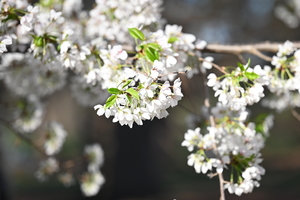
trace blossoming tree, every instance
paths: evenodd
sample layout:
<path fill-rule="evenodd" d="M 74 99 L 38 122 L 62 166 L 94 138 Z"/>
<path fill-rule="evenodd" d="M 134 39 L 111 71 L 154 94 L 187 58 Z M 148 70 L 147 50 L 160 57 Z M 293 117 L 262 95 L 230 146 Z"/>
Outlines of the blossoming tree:
<path fill-rule="evenodd" d="M 63 166 L 55 157 L 59 152 L 67 136 L 67 132 L 60 123 L 53 121 L 44 126 L 46 136 L 42 146 L 37 145 L 27 134 L 34 131 L 43 123 L 44 109 L 44 99 L 64 86 L 67 78 L 71 78 L 71 85 L 74 96 L 80 104 L 94 109 L 97 115 L 109 118 L 114 122 L 131 127 L 142 124 L 144 120 L 160 119 L 168 116 L 168 108 L 175 107 L 184 96 L 181 89 L 181 76 L 191 78 L 196 74 L 202 73 L 205 89 L 205 98 L 201 125 L 184 132 L 182 146 L 192 153 L 187 157 L 187 165 L 194 167 L 196 173 L 200 173 L 219 178 L 221 199 L 225 199 L 224 191 L 238 195 L 251 192 L 255 187 L 259 187 L 259 182 L 266 171 L 261 164 L 261 152 L 273 122 L 273 115 L 264 115 L 254 121 L 249 121 L 249 113 L 248 106 L 260 102 L 274 109 L 281 110 L 300 106 L 300 49 L 300 44 L 287 41 L 283 43 L 266 43 L 243 45 L 231 45 L 209 44 L 191 34 L 183 33 L 181 26 L 165 24 L 160 15 L 162 0 L 125 1 L 113 0 L 96 0 L 95 6 L 88 12 L 82 11 L 82 0 L 42 0 L 33 5 L 24 0 L 2 0 L 0 6 L 0 43 L 1 65 L 0 79 L 11 93 L 15 100 L 8 105 L 10 113 L 1 119 L 1 123 L 14 134 L 31 145 L 47 158 L 41 162 L 35 176 L 40 180 L 45 180 L 49 176 L 60 171 L 59 180 L 66 186 L 75 183 L 75 178 L 71 172 L 64 172 Z M 78 180 L 84 196 L 92 196 L 97 194 L 105 180 L 99 168 L 103 163 L 103 150 L 99 144 L 85 146 L 84 159 L 87 167 Z M 238 55 L 242 60 L 235 67 L 222 67 L 213 62 L 213 57 L 202 57 L 202 52 L 219 53 L 228 53 Z M 252 65 L 250 61 L 242 59 L 242 53 L 250 53 L 270 63 L 268 66 Z M 212 90 L 218 102 L 214 107 L 210 105 L 210 94 Z M 271 92 L 275 98 L 269 99 L 265 98 L 265 91 Z M 264 52 L 274 53 L 273 57 L 268 57 Z M 224 177 L 224 171 L 229 171 L 230 177 Z M 217 69 L 219 73 L 212 73 L 211 68 Z M 295 116 L 299 115 L 294 111 Z"/>

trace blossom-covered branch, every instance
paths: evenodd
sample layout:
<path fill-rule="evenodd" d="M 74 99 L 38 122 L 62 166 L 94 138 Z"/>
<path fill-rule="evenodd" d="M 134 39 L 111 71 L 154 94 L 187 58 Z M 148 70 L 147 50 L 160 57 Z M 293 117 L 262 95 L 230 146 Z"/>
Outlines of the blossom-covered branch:
<path fill-rule="evenodd" d="M 184 97 L 181 86 L 181 77 L 177 74 L 183 74 L 190 78 L 201 72 L 205 86 L 205 107 L 202 111 L 203 119 L 186 132 L 182 144 L 191 152 L 187 164 L 194 167 L 196 172 L 205 174 L 210 171 L 219 175 L 221 199 L 225 199 L 224 189 L 237 195 L 252 192 L 253 188 L 259 186 L 259 182 L 265 171 L 261 164 L 261 150 L 272 126 L 273 117 L 265 114 L 250 122 L 248 107 L 259 102 L 268 107 L 280 111 L 286 108 L 300 107 L 300 42 L 242 44 L 232 45 L 208 44 L 204 41 L 197 42 L 197 38 L 192 34 L 182 32 L 182 26 L 165 24 L 160 15 L 162 0 L 136 1 L 108 0 L 96 0 L 95 5 L 88 13 L 82 10 L 82 1 L 67 0 L 63 1 L 41 1 L 33 5 L 26 1 L 5 0 L 0 3 L 1 34 L 0 39 L 0 78 L 14 99 L 10 104 L 10 114 L 4 117 L 16 119 L 7 125 L 20 132 L 19 137 L 44 153 L 47 159 L 42 161 L 36 175 L 39 180 L 46 180 L 48 176 L 59 172 L 61 166 L 70 169 L 60 178 L 65 185 L 73 184 L 73 166 L 81 162 L 67 162 L 61 165 L 54 157 L 61 149 L 68 133 L 59 123 L 51 122 L 46 125 L 43 149 L 27 139 L 26 134 L 33 132 L 42 124 L 46 107 L 44 103 L 49 95 L 63 88 L 69 79 L 73 96 L 81 105 L 94 108 L 98 116 L 112 117 L 112 121 L 133 128 L 134 124 L 143 125 L 143 121 L 163 118 L 168 116 L 168 108 L 177 106 L 179 101 Z M 105 180 L 99 169 L 103 163 L 103 152 L 100 144 L 87 145 L 84 150 L 85 172 L 81 174 L 79 181 L 85 196 L 92 196 L 97 194 Z M 220 66 L 214 63 L 212 56 L 202 57 L 205 52 L 211 53 L 232 54 L 238 56 L 243 62 L 233 67 Z M 264 66 L 252 66 L 251 61 L 245 62 L 243 57 L 244 53 L 252 54 L 269 62 Z M 216 105 L 209 106 L 209 93 L 210 87 L 217 101 Z M 231 169 L 230 177 L 223 177 L 223 171 Z M 270 99 L 265 96 L 267 89 L 275 97 Z M 217 68 L 221 74 L 209 72 L 213 67 Z"/>

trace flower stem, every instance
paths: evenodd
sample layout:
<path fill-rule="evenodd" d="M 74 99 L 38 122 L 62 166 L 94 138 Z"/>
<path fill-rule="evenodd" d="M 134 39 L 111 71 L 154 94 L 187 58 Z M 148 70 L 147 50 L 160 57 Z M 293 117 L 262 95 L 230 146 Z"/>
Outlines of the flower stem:
<path fill-rule="evenodd" d="M 209 115 L 209 120 L 212 127 L 214 127 L 216 126 L 214 118 L 212 114 L 211 113 L 211 108 L 209 100 L 209 89 L 207 85 L 207 80 L 206 73 L 202 73 L 204 88 L 204 93 L 205 97 L 204 101 L 204 105 L 207 107 Z M 224 184 L 224 180 L 223 175 L 222 173 L 218 173 L 220 188 L 220 200 L 225 200 Z M 217 157 L 222 161 L 221 157 L 217 149 L 217 147 L 215 143 L 214 146 L 214 152 L 215 152 Z"/>

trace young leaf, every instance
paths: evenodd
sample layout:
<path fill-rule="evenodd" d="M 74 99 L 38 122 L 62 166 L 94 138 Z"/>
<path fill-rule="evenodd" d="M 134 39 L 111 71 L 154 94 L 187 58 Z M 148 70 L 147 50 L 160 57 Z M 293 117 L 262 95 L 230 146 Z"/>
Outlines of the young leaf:
<path fill-rule="evenodd" d="M 150 47 L 156 50 L 157 51 L 159 51 L 163 48 L 157 43 L 149 43 L 148 42 L 147 47 Z"/>
<path fill-rule="evenodd" d="M 113 95 L 109 97 L 106 101 L 105 107 L 108 108 L 114 105 L 116 101 L 117 97 L 117 95 Z"/>
<path fill-rule="evenodd" d="M 137 91 L 132 88 L 129 88 L 124 92 L 128 93 L 133 97 L 138 100 L 139 100 L 139 96 L 138 91 Z"/>
<path fill-rule="evenodd" d="M 240 63 L 238 63 L 237 62 L 238 66 L 242 72 L 245 71 L 244 65 Z"/>
<path fill-rule="evenodd" d="M 11 13 L 7 14 L 7 17 L 1 21 L 4 22 L 4 23 L 10 20 L 17 20 L 15 21 L 19 20 L 19 18 L 17 14 L 15 13 Z"/>
<path fill-rule="evenodd" d="M 252 81 L 260 77 L 259 75 L 253 72 L 245 72 L 245 76 L 250 80 Z"/>
<path fill-rule="evenodd" d="M 132 81 L 132 79 L 130 79 L 126 81 L 122 87 L 122 89 L 129 85 Z"/>
<path fill-rule="evenodd" d="M 148 45 L 145 51 L 146 55 L 146 58 L 152 62 L 156 61 L 154 60 L 159 60 L 159 55 L 158 51 L 152 48 L 153 47 L 148 47 Z"/>
<path fill-rule="evenodd" d="M 246 69 L 247 70 L 250 66 L 250 59 L 249 57 L 247 64 L 245 65 Z"/>
<path fill-rule="evenodd" d="M 119 94 L 121 91 L 119 89 L 115 88 L 108 88 L 107 91 L 112 94 Z"/>
<path fill-rule="evenodd" d="M 44 45 L 44 38 L 40 36 L 35 38 L 34 39 L 34 44 L 38 47 L 43 47 Z"/>
<path fill-rule="evenodd" d="M 129 102 L 130 104 L 132 100 L 132 97 L 128 94 L 126 94 L 126 97 Z"/>
<path fill-rule="evenodd" d="M 145 40 L 145 36 L 144 35 L 141 31 L 136 28 L 128 28 L 128 30 L 130 34 L 133 38 L 142 40 L 143 42 Z"/>
<path fill-rule="evenodd" d="M 238 82 L 239 82 L 243 81 L 244 77 L 243 75 L 239 75 L 237 78 Z"/>
<path fill-rule="evenodd" d="M 178 38 L 174 36 L 171 36 L 168 41 L 168 43 L 173 43 L 178 40 Z"/>

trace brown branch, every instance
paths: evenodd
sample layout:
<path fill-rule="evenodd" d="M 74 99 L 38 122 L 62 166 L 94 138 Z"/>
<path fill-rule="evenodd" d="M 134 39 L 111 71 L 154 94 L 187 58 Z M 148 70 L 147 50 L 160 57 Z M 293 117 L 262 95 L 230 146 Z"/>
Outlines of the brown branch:
<path fill-rule="evenodd" d="M 271 61 L 271 57 L 265 56 L 262 52 L 276 53 L 278 51 L 280 43 L 281 45 L 284 43 L 282 43 L 281 43 L 261 42 L 263 43 L 249 44 L 237 44 L 233 45 L 217 44 L 209 44 L 203 49 L 196 49 L 202 52 L 213 53 L 218 53 L 229 54 L 240 55 L 244 53 L 247 53 L 255 55 L 267 61 Z M 300 42 L 293 42 L 295 48 L 300 48 Z"/>
<path fill-rule="evenodd" d="M 86 159 L 87 161 L 87 157 L 85 156 L 81 156 L 83 157 L 79 157 L 71 160 L 64 161 L 61 165 L 61 169 L 62 168 L 66 170 L 72 168 L 73 168 L 79 164 L 84 162 Z"/>
<path fill-rule="evenodd" d="M 291 111 L 294 117 L 299 121 L 300 121 L 300 114 L 294 109 L 291 110 Z"/>
<path fill-rule="evenodd" d="M 221 72 L 225 74 L 227 74 L 229 73 L 225 71 L 224 68 L 225 67 L 220 67 L 220 66 L 212 62 L 208 61 L 203 58 L 199 57 L 198 60 L 202 62 L 206 62 L 211 64 L 213 67 L 217 69 Z"/>
<path fill-rule="evenodd" d="M 241 63 L 246 64 L 247 62 L 243 56 L 242 54 L 236 54 L 236 55 L 241 62 Z"/>
<path fill-rule="evenodd" d="M 23 134 L 17 131 L 11 127 L 11 124 L 2 119 L 0 119 L 2 124 L 4 124 L 6 128 L 10 130 L 11 134 L 12 133 L 20 139 L 25 142 L 31 146 L 36 150 L 42 155 L 45 157 L 49 157 L 42 148 L 29 138 Z"/>

